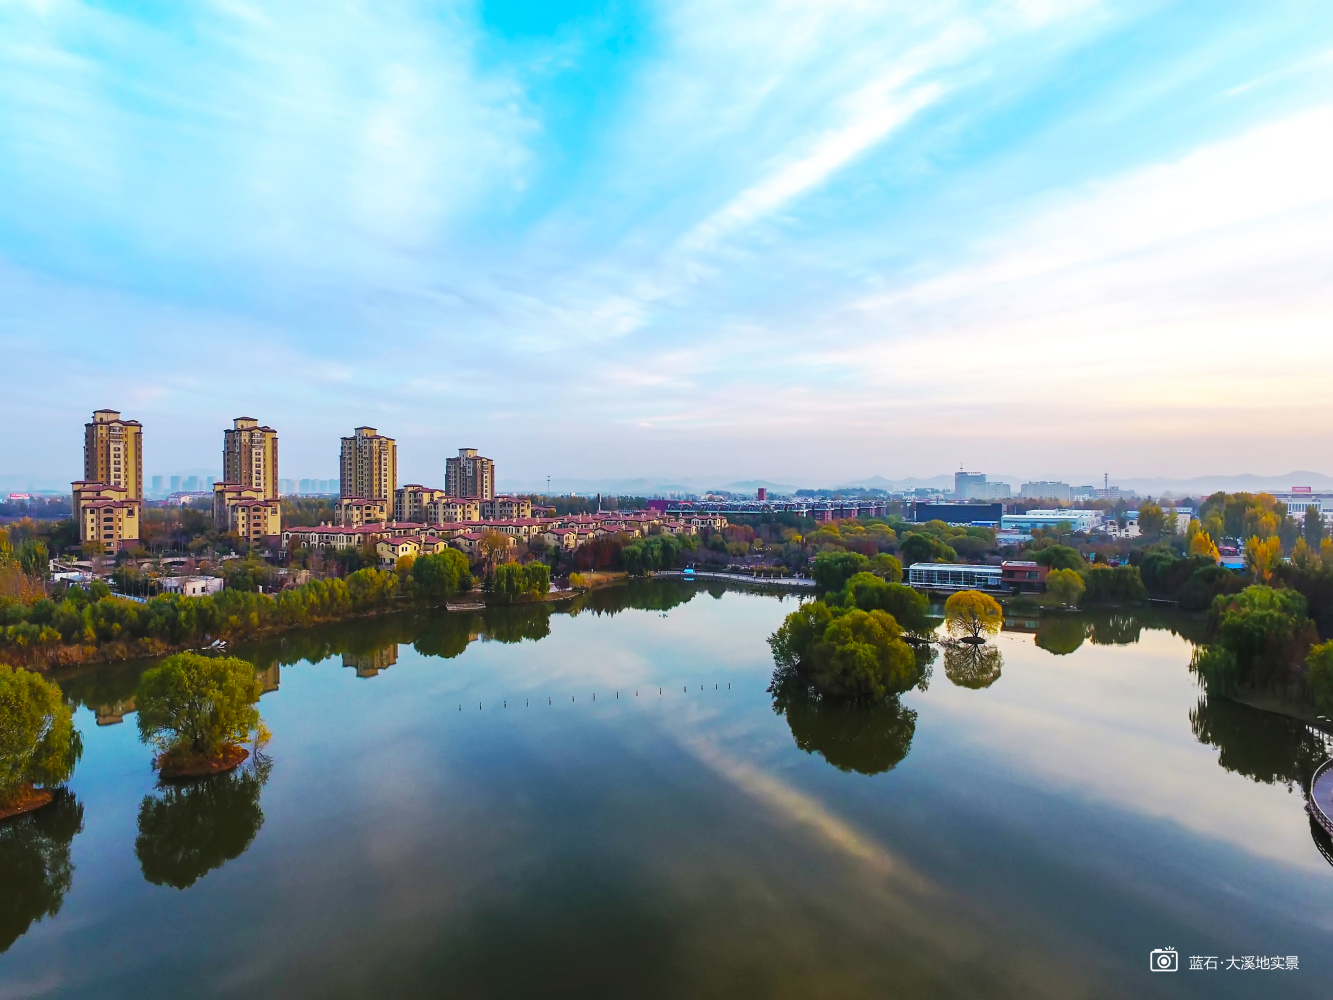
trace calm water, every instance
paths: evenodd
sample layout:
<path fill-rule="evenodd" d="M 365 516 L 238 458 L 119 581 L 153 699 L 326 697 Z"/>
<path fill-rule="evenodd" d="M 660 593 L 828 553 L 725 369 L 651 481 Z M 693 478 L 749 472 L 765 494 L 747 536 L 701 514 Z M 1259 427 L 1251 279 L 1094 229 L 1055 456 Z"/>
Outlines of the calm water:
<path fill-rule="evenodd" d="M 140 666 L 119 666 L 63 680 L 87 745 L 67 800 L 0 834 L 0 997 L 358 996 L 743 996 L 838 997 L 1321 996 L 1333 995 L 1333 870 L 1312 833 L 1298 784 L 1323 757 L 1320 742 L 1299 724 L 1229 703 L 1201 704 L 1185 637 L 1125 616 L 1014 623 L 997 641 L 1003 664 L 936 660 L 928 690 L 908 693 L 899 707 L 859 713 L 797 704 L 775 713 L 766 640 L 793 600 L 664 583 L 600 592 L 576 615 L 529 609 L 381 620 L 322 629 L 244 652 L 268 669 L 261 710 L 274 734 L 264 765 L 200 784 L 158 788 L 128 704 Z M 1188 956 L 1299 956 L 1300 971 L 1187 971 Z M 1176 947 L 1180 973 L 1149 972 L 1150 949 Z"/>

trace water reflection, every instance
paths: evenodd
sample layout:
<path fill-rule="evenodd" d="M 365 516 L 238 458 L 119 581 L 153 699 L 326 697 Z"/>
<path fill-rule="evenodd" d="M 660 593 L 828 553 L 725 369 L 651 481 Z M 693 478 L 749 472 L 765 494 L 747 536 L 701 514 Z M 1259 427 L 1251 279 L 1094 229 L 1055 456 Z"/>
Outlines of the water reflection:
<path fill-rule="evenodd" d="M 1090 622 L 1084 615 L 1062 614 L 1043 617 L 1036 633 L 1035 642 L 1037 646 L 1055 655 L 1064 655 L 1071 654 L 1079 648 L 1091 632 Z"/>
<path fill-rule="evenodd" d="M 74 868 L 70 859 L 70 845 L 74 836 L 82 831 L 83 807 L 69 790 L 59 788 L 50 804 L 35 811 L 0 822 L 0 932 L 0 953 L 5 952 L 34 922 L 59 913 L 65 894 L 71 886 Z"/>
<path fill-rule="evenodd" d="M 808 753 L 817 753 L 839 770 L 871 775 L 891 770 L 908 755 L 915 732 L 917 713 L 906 707 L 895 697 L 873 704 L 819 698 L 794 672 L 780 670 L 775 673 L 772 688 L 774 712 L 785 717 L 797 746 Z"/>
<path fill-rule="evenodd" d="M 240 856 L 250 846 L 264 821 L 259 799 L 272 764 L 258 751 L 247 764 L 229 773 L 178 783 L 163 784 L 156 795 L 145 796 L 140 807 L 135 851 L 144 877 L 150 883 L 184 890 L 211 871 Z"/>
<path fill-rule="evenodd" d="M 944 667 L 946 675 L 954 685 L 972 689 L 985 689 L 999 679 L 1003 664 L 1001 652 L 995 645 L 987 644 L 956 644 L 946 648 L 944 654 Z"/>
<path fill-rule="evenodd" d="M 1294 785 L 1305 791 L 1316 767 L 1328 757 L 1333 746 L 1329 738 L 1296 719 L 1251 707 L 1225 698 L 1204 696 L 1190 712 L 1190 722 L 1193 733 L 1199 742 L 1219 748 L 1218 763 L 1224 768 L 1261 783 Z"/>
<path fill-rule="evenodd" d="M 398 658 L 398 643 L 391 643 L 377 649 L 362 653 L 344 652 L 342 658 L 343 668 L 353 668 L 358 678 L 367 678 L 377 676 L 380 671 L 386 669 L 396 663 Z"/>

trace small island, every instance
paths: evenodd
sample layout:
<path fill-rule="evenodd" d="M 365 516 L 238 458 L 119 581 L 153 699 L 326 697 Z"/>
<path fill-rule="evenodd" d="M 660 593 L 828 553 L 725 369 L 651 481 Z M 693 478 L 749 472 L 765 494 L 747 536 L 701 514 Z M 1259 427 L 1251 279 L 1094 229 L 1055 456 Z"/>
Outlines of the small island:
<path fill-rule="evenodd" d="M 153 764 L 163 779 L 204 776 L 232 770 L 250 756 L 241 744 L 268 736 L 256 706 L 263 688 L 253 664 L 240 658 L 184 653 L 169 657 L 142 675 L 136 694 L 140 738 L 158 749 Z"/>

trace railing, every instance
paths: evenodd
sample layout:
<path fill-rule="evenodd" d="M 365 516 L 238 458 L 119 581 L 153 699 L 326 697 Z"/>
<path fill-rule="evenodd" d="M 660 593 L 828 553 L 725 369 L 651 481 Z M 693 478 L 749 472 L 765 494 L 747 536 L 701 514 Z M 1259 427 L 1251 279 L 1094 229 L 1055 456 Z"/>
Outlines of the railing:
<path fill-rule="evenodd" d="M 1328 785 L 1328 794 L 1330 801 L 1333 801 L 1333 757 L 1318 766 L 1311 779 L 1308 807 L 1311 814 L 1319 824 L 1333 838 L 1333 818 L 1320 803 L 1318 795 L 1320 788 L 1321 779 L 1327 779 L 1324 784 Z"/>

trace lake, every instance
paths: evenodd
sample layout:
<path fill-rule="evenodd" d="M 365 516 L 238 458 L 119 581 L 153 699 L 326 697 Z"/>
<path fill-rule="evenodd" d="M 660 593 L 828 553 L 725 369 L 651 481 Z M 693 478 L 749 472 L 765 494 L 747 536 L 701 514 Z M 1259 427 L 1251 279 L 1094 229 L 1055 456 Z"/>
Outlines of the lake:
<path fill-rule="evenodd" d="M 324 627 L 237 651 L 265 669 L 261 712 L 273 735 L 261 759 L 232 775 L 162 788 L 136 730 L 131 694 L 143 664 L 111 665 L 60 679 L 85 738 L 85 752 L 63 800 L 0 832 L 0 997 L 398 996 L 873 997 L 1328 996 L 1333 993 L 1333 847 L 1312 830 L 1300 788 L 1326 754 L 1323 740 L 1298 722 L 1226 701 L 1207 702 L 1188 669 L 1193 623 L 1123 613 L 1011 619 L 995 643 L 1000 660 L 934 659 L 928 686 L 872 711 L 798 702 L 774 706 L 767 638 L 796 605 L 793 598 L 665 580 L 597 591 L 576 605 L 395 616 Z M 1176 949 L 1179 972 L 1150 972 L 1151 950 Z M 1188 970 L 1189 957 L 1217 957 L 1217 969 Z M 1298 969 L 1272 969 L 1271 956 L 1298 957 Z"/>

